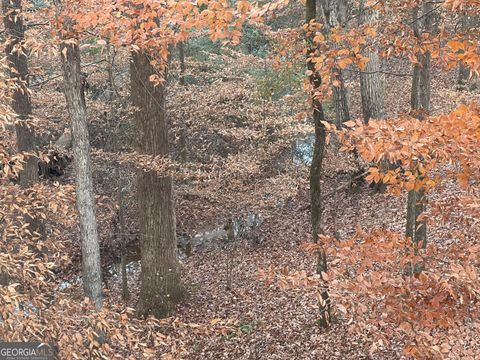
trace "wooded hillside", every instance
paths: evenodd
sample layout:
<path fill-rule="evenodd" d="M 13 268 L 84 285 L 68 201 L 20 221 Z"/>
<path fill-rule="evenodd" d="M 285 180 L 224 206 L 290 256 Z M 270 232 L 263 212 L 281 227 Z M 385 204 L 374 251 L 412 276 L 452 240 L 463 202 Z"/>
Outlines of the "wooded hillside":
<path fill-rule="evenodd" d="M 0 352 L 18 342 L 46 343 L 53 359 L 480 359 L 480 4 L 478 0 L 305 0 L 301 1 L 197 0 L 2 0 L 3 17 L 0 86 L 0 335 Z"/>

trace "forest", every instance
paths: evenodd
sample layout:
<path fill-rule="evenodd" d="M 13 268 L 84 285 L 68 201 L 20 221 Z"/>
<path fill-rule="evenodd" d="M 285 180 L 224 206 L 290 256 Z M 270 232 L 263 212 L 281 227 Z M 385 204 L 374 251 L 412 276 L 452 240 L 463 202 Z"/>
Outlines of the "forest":
<path fill-rule="evenodd" d="M 2 0 L 0 100 L 0 359 L 18 360 L 79 359 L 251 359 L 315 360 L 320 359 L 480 359 L 480 0 Z"/>

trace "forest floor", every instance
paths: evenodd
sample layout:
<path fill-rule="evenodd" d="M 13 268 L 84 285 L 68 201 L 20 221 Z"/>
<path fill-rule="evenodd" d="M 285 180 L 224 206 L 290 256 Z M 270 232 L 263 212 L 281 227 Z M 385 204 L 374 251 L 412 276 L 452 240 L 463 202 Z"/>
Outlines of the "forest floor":
<path fill-rule="evenodd" d="M 310 274 L 315 267 L 315 260 L 301 249 L 300 244 L 310 239 L 309 226 L 308 196 L 304 191 L 285 207 L 272 212 L 256 230 L 247 239 L 231 244 L 226 248 L 197 253 L 182 263 L 189 294 L 187 300 L 179 306 L 175 315 L 181 322 L 228 327 L 224 334 L 192 334 L 184 340 L 183 347 L 189 351 L 188 359 L 369 359 L 369 334 L 357 334 L 349 330 L 348 318 L 341 318 L 328 330 L 321 329 L 317 323 L 319 307 L 315 289 L 282 290 L 277 284 L 267 284 L 259 279 L 259 269 L 273 268 L 276 272 L 286 268 L 292 271 L 304 271 Z M 379 227 L 391 224 L 401 227 L 397 222 L 399 215 L 403 213 L 403 199 L 381 194 L 374 194 L 367 188 L 354 195 L 349 195 L 344 191 L 338 194 L 337 198 L 328 201 L 328 207 L 332 208 L 335 202 L 338 211 L 334 216 L 341 232 L 353 233 L 359 220 L 370 227 Z M 385 359 L 397 359 L 400 346 L 383 350 L 374 358 Z M 227 289 L 227 269 L 230 265 L 232 269 L 231 289 Z M 332 190 L 339 184 L 333 179 L 323 188 Z M 139 280 L 134 274 L 133 284 Z"/>
<path fill-rule="evenodd" d="M 175 316 L 179 321 L 188 324 L 200 324 L 224 329 L 208 334 L 191 332 L 178 345 L 189 353 L 184 358 L 195 359 L 395 359 L 402 358 L 402 337 L 399 332 L 397 340 L 371 354 L 371 333 L 357 334 L 350 328 L 348 315 L 338 318 L 327 331 L 317 325 L 319 306 L 315 289 L 282 290 L 276 283 L 267 284 L 259 279 L 259 270 L 273 269 L 279 272 L 283 269 L 311 273 L 315 266 L 315 259 L 300 248 L 300 244 L 310 240 L 310 229 L 308 183 L 302 180 L 297 193 L 285 206 L 264 212 L 264 222 L 246 237 L 231 244 L 196 253 L 182 262 L 185 283 L 188 288 L 188 298 L 179 306 Z M 353 234 L 359 225 L 366 229 L 382 228 L 401 233 L 405 226 L 406 198 L 373 192 L 367 185 L 363 185 L 357 193 L 349 194 L 345 189 L 334 191 L 349 181 L 343 176 L 334 174 L 341 171 L 341 162 L 331 152 L 325 161 L 329 175 L 323 177 L 323 194 L 333 194 L 325 200 L 325 231 L 345 240 Z M 433 112 L 440 113 L 452 109 L 453 100 L 470 101 L 470 95 L 453 89 L 454 73 L 441 77 L 436 76 L 433 85 Z M 389 87 L 402 95 L 387 93 L 387 112 L 392 116 L 408 112 L 409 82 L 404 78 L 393 78 Z M 430 241 L 449 241 L 446 229 L 452 229 L 452 224 L 438 224 L 429 228 Z M 360 106 L 357 96 L 352 102 L 352 113 L 359 117 Z M 353 78 L 349 87 L 352 93 L 359 91 L 357 83 Z M 454 187 L 446 187 L 447 195 L 452 196 L 460 190 Z M 480 342 L 470 333 L 471 340 L 480 351 Z M 113 293 L 119 297 L 119 284 L 113 286 Z M 138 272 L 133 274 L 132 283 L 138 284 Z M 231 268 L 231 287 L 227 276 Z M 447 196 L 444 192 L 433 196 Z M 134 297 L 130 305 L 136 304 Z"/>
<path fill-rule="evenodd" d="M 402 338 L 400 333 L 397 341 L 371 352 L 371 334 L 353 332 L 348 314 L 337 317 L 329 330 L 321 329 L 317 323 L 319 308 L 316 288 L 283 290 L 275 283 L 269 284 L 259 278 L 259 271 L 268 269 L 313 272 L 316 259 L 301 249 L 300 244 L 311 240 L 307 173 L 305 168 L 292 176 L 301 176 L 285 204 L 262 212 L 263 223 L 245 237 L 224 246 L 197 252 L 181 262 L 188 295 L 170 320 L 167 335 L 184 359 L 292 359 L 296 360 L 319 359 L 402 359 Z M 323 194 L 333 194 L 325 200 L 324 224 L 326 232 L 344 240 L 354 233 L 358 225 L 366 229 L 383 228 L 402 233 L 405 225 L 406 198 L 374 192 L 365 184 L 356 193 L 350 194 L 344 189 L 333 191 L 346 182 L 345 176 L 334 173 L 342 170 L 332 151 L 327 158 L 322 190 Z M 437 71 L 434 75 L 432 101 L 434 113 L 448 112 L 459 102 L 467 102 L 479 98 L 478 92 L 470 93 L 455 90 L 455 74 Z M 387 77 L 387 112 L 392 117 L 409 112 L 409 77 L 392 78 Z M 104 136 L 98 129 L 110 125 L 109 115 L 113 108 L 107 100 L 95 101 L 90 100 L 89 105 L 97 115 L 91 122 L 92 141 L 94 145 L 106 146 Z M 58 118 L 61 125 L 67 121 L 59 91 L 49 94 L 43 93 L 37 109 L 45 119 Z M 113 176 L 108 165 L 101 162 L 95 165 L 96 193 L 103 198 L 108 196 L 115 199 L 116 195 L 106 174 Z M 111 244 L 110 234 L 115 213 L 99 210 L 99 220 L 104 250 Z M 183 90 L 174 83 L 172 92 L 178 98 L 189 98 L 191 102 L 182 101 L 182 107 L 199 108 L 194 98 L 206 89 L 199 86 Z M 347 83 L 351 98 L 352 117 L 360 117 L 360 99 L 357 79 L 353 76 Z M 114 278 L 109 280 L 107 298 L 110 303 L 121 303 L 119 282 Z M 448 240 L 447 225 L 433 225 L 430 229 L 431 242 Z M 128 275 L 132 297 L 126 305 L 135 307 L 139 282 L 137 270 Z M 192 202 L 177 210 L 178 222 L 191 211 Z M 480 351 L 480 341 L 471 334 L 465 334 L 472 337 L 472 344 Z M 116 118 L 118 122 L 111 126 L 118 127 L 125 123 L 119 118 L 129 116 L 127 112 Z M 79 258 L 79 247 L 77 243 L 72 249 L 72 258 Z M 457 189 L 446 187 L 447 192 L 436 196 L 453 195 Z M 227 268 L 231 270 L 231 287 L 227 286 Z M 129 204 L 129 214 L 134 214 L 136 206 Z M 210 214 L 211 226 L 215 225 L 215 214 Z M 245 86 L 240 78 L 234 86 Z M 173 113 L 177 110 L 174 103 L 169 110 Z M 398 68 L 408 72 L 404 65 L 398 64 Z M 480 323 L 472 327 L 480 332 Z M 108 125 L 100 125 L 106 117 Z M 210 113 L 215 114 L 215 109 L 207 109 Z M 70 182 L 70 176 L 63 181 Z M 239 101 L 249 101 L 248 97 Z"/>
<path fill-rule="evenodd" d="M 171 322 L 183 323 L 185 327 L 169 328 L 170 336 L 177 337 L 177 349 L 184 349 L 185 359 L 344 359 L 401 359 L 404 344 L 400 330 L 390 344 L 378 347 L 374 353 L 370 353 L 373 335 L 370 331 L 360 334 L 353 329 L 349 316 L 337 313 L 330 329 L 325 330 L 318 326 L 319 305 L 315 288 L 282 289 L 277 282 L 268 283 L 260 279 L 259 270 L 288 271 L 304 271 L 310 275 L 315 267 L 315 259 L 300 248 L 302 243 L 310 239 L 309 200 L 307 189 L 303 189 L 284 207 L 271 211 L 262 224 L 245 238 L 225 246 L 199 252 L 181 262 L 188 291 L 187 299 L 178 307 Z M 366 185 L 358 192 L 350 195 L 344 189 L 326 201 L 326 216 L 327 232 L 336 232 L 343 240 L 354 233 L 358 224 L 367 229 L 382 228 L 403 233 L 406 198 L 374 192 Z M 444 241 L 448 245 L 452 228 L 451 223 L 429 227 L 429 241 Z M 470 346 L 480 353 L 480 340 L 477 335 L 480 330 L 480 323 L 475 322 L 464 334 L 464 341 L 470 342 Z M 118 278 L 109 283 L 112 303 L 121 302 L 121 285 Z M 139 282 L 139 272 L 137 267 L 128 277 L 134 294 Z M 336 178 L 323 182 L 325 192 L 332 192 L 340 185 Z M 231 270 L 231 284 L 229 289 L 227 277 L 229 267 Z M 129 305 L 135 306 L 137 296 L 132 296 Z M 458 193 L 458 189 L 450 189 L 449 194 Z"/>

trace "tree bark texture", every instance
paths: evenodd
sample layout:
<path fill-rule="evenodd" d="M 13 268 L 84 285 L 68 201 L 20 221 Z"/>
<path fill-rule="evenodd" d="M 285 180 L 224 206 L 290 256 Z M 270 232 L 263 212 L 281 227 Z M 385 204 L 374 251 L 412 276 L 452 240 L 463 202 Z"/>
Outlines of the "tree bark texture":
<path fill-rule="evenodd" d="M 362 53 L 368 60 L 365 67 L 360 74 L 360 79 L 362 107 L 364 122 L 368 123 L 369 119 L 380 119 L 385 117 L 384 98 L 384 86 L 381 72 L 381 62 L 378 53 L 375 49 L 367 49 Z M 366 0 L 360 0 L 360 24 L 365 24 L 374 25 L 379 14 L 373 9 L 366 7 Z"/>
<path fill-rule="evenodd" d="M 406 236 L 413 240 L 414 240 L 415 232 L 415 221 L 416 223 L 415 215 L 415 211 L 416 213 L 415 207 L 417 200 L 417 192 L 411 189 L 408 193 L 407 205 L 406 226 Z"/>
<path fill-rule="evenodd" d="M 342 73 L 339 69 L 339 73 L 336 76 L 336 80 L 338 81 L 339 85 L 333 88 L 333 96 L 335 107 L 335 113 L 336 117 L 335 120 L 335 124 L 337 128 L 341 128 L 345 122 L 349 121 L 350 119 L 349 107 L 348 103 L 347 92 L 344 82 Z"/>
<path fill-rule="evenodd" d="M 417 54 L 417 64 L 414 63 L 411 96 L 411 105 L 412 113 L 419 119 L 424 119 L 428 114 L 430 110 L 431 88 L 431 55 L 429 51 Z M 406 236 L 410 237 L 418 246 L 421 242 L 424 249 L 427 243 L 427 225 L 425 220 L 418 220 L 418 217 L 425 211 L 425 192 L 423 188 L 418 191 L 412 190 L 408 193 L 407 208 L 407 215 Z M 431 2 L 425 1 L 422 8 L 422 15 L 420 15 L 420 9 L 418 5 L 412 10 L 413 28 L 413 32 L 416 37 L 420 39 L 422 35 L 422 32 L 433 33 L 435 13 Z M 423 27 L 420 26 L 422 21 Z M 422 20 L 417 20 L 421 18 L 423 16 Z"/>
<path fill-rule="evenodd" d="M 310 170 L 310 185 L 311 207 L 311 213 L 312 233 L 314 241 L 318 241 L 318 237 L 321 232 L 321 225 L 322 207 L 320 182 L 323 158 L 326 139 L 326 129 L 322 123 L 325 119 L 322 103 L 317 98 L 313 98 L 313 117 L 315 129 L 315 138 L 313 158 Z M 307 38 L 308 53 L 307 54 L 307 67 L 312 73 L 310 80 L 313 89 L 318 88 L 321 84 L 321 78 L 315 71 L 315 64 L 309 59 L 315 55 L 316 50 L 313 44 L 314 33 Z M 316 7 L 315 0 L 310 0 L 306 2 L 306 23 L 309 24 L 311 20 L 315 20 L 316 16 Z"/>
<path fill-rule="evenodd" d="M 315 138 L 312 161 L 310 169 L 310 190 L 311 212 L 312 238 L 314 242 L 320 243 L 319 235 L 322 231 L 322 217 L 323 207 L 321 193 L 321 184 L 320 184 L 325 145 L 326 145 L 326 129 L 322 122 L 325 118 L 322 105 L 319 99 L 315 98 L 314 91 L 312 91 L 313 115 L 315 130 Z M 313 90 L 317 88 L 321 85 L 321 78 L 315 71 L 315 66 L 311 59 L 314 55 L 316 51 L 313 40 L 315 33 L 309 32 L 307 39 L 307 67 L 311 71 L 310 80 Z M 327 284 L 321 291 L 321 297 L 319 325 L 325 327 L 329 327 L 330 309 L 330 301 Z M 306 0 L 306 24 L 310 24 L 311 21 L 316 19 L 316 0 Z M 322 244 L 318 252 L 317 273 L 327 272 L 327 262 L 325 250 Z"/>
<path fill-rule="evenodd" d="M 82 265 L 83 285 L 85 293 L 94 302 L 97 309 L 102 307 L 102 281 L 99 243 L 96 220 L 95 203 L 92 176 L 89 136 L 87 124 L 87 114 L 83 82 L 82 84 L 80 61 L 80 50 L 75 38 L 62 42 L 60 48 L 64 82 L 64 92 L 70 117 L 73 142 L 73 148 L 76 191 L 76 206 L 78 211 L 82 249 Z"/>
<path fill-rule="evenodd" d="M 16 86 L 12 96 L 12 107 L 17 116 L 17 122 L 15 126 L 17 141 L 17 149 L 20 153 L 35 150 L 36 142 L 34 129 L 28 124 L 28 120 L 31 118 L 32 108 L 28 87 L 28 61 L 24 44 L 25 27 L 22 12 L 22 0 L 2 0 L 2 8 L 4 15 L 4 25 L 7 38 L 5 49 L 8 63 L 10 69 L 9 74 L 12 79 L 16 80 Z M 26 156 L 23 170 L 19 175 L 20 184 L 26 186 L 30 185 L 38 179 L 38 159 L 33 156 Z"/>
<path fill-rule="evenodd" d="M 21 0 L 2 0 L 2 7 L 4 15 L 4 25 L 7 38 L 5 45 L 5 49 L 9 68 L 9 77 L 15 81 L 15 88 L 12 95 L 12 107 L 17 117 L 15 126 L 16 134 L 17 151 L 22 152 L 28 152 L 36 149 L 36 143 L 35 132 L 32 126 L 28 124 L 32 113 L 32 108 L 30 95 L 28 87 L 28 77 L 29 73 L 28 64 L 28 60 L 24 44 L 25 30 L 24 21 L 22 13 L 22 4 Z M 38 157 L 27 154 L 24 158 L 23 168 L 18 175 L 19 184 L 24 187 L 28 187 L 38 180 L 39 174 Z M 29 232 L 43 239 L 45 236 L 45 228 L 43 220 L 39 216 L 31 215 L 24 215 L 24 220 L 28 225 Z"/>
<path fill-rule="evenodd" d="M 185 85 L 185 75 L 186 71 L 185 54 L 185 42 L 181 42 L 178 44 L 178 48 L 180 67 L 180 74 L 179 81 L 180 85 Z"/>
<path fill-rule="evenodd" d="M 137 308 L 139 316 L 153 315 L 160 318 L 165 316 L 171 312 L 184 295 L 184 289 L 180 280 L 180 272 L 177 254 L 176 226 L 172 180 L 169 176 L 158 176 L 154 171 L 140 171 L 137 176 L 138 199 L 141 239 L 140 243 L 141 253 L 141 285 L 139 301 Z M 137 51 L 132 54 L 131 69 L 131 103 L 136 107 L 135 118 L 138 130 L 138 148 L 140 153 L 153 155 L 168 156 L 169 152 L 168 139 L 168 126 L 166 117 L 164 85 L 154 85 L 149 79 L 151 75 L 156 73 L 156 69 L 150 64 L 149 55 Z"/>
<path fill-rule="evenodd" d="M 411 106 L 413 113 L 417 118 L 422 119 L 427 116 L 430 110 L 431 86 L 431 55 L 430 50 L 417 54 L 417 62 L 414 66 L 413 73 L 411 97 Z M 413 9 L 412 14 L 413 19 L 420 19 L 423 15 L 423 27 L 420 26 L 420 20 L 414 21 L 412 27 L 415 36 L 420 39 L 423 31 L 424 32 L 432 34 L 433 28 L 434 13 L 432 10 L 432 5 L 430 2 L 426 1 L 423 6 L 423 10 L 421 16 L 418 6 Z"/>
<path fill-rule="evenodd" d="M 462 15 L 461 14 L 460 28 L 462 32 L 467 33 L 478 28 L 480 20 L 480 15 L 475 15 L 469 14 L 466 9 Z M 458 72 L 457 83 L 460 89 L 466 89 L 470 79 L 471 73 L 470 68 L 462 62 L 459 62 L 459 67 Z M 472 76 L 475 79 L 479 78 L 475 75 Z"/>
<path fill-rule="evenodd" d="M 319 7 L 321 11 L 324 24 L 324 32 L 327 36 L 331 29 L 342 25 L 346 18 L 347 4 L 347 0 L 321 0 Z M 337 68 L 335 71 L 335 79 L 339 86 L 334 86 L 333 91 L 333 98 L 335 109 L 335 124 L 337 128 L 341 128 L 344 122 L 350 120 L 348 100 L 347 92 L 343 78 L 343 74 L 341 69 Z"/>

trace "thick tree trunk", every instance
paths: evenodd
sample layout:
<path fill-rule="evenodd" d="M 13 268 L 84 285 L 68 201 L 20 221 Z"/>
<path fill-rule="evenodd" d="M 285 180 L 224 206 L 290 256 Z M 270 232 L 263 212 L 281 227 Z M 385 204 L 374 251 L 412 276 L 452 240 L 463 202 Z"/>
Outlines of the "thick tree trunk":
<path fill-rule="evenodd" d="M 380 72 L 381 62 L 377 51 L 373 50 L 365 50 L 363 54 L 368 60 L 367 64 L 360 74 L 360 80 L 362 104 L 364 122 L 367 123 L 371 118 L 376 119 L 384 118 L 385 114 L 384 103 L 384 86 L 382 76 Z M 366 7 L 366 0 L 360 0 L 360 24 L 373 24 L 376 22 L 378 14 L 375 10 Z"/>
<path fill-rule="evenodd" d="M 24 41 L 25 28 L 22 13 L 22 4 L 21 0 L 2 0 L 2 7 L 4 15 L 4 24 L 7 36 L 6 46 L 5 47 L 7 58 L 10 68 L 10 77 L 16 80 L 16 88 L 13 93 L 12 100 L 12 107 L 17 116 L 16 132 L 17 142 L 17 151 L 24 152 L 35 150 L 36 144 L 34 129 L 28 125 L 28 121 L 31 117 L 32 110 L 31 101 L 28 88 L 28 63 Z M 38 159 L 33 156 L 27 156 L 25 159 L 24 169 L 19 175 L 20 184 L 26 186 L 30 185 L 38 179 Z"/>
<path fill-rule="evenodd" d="M 32 113 L 31 99 L 28 87 L 28 74 L 29 76 L 27 52 L 24 46 L 25 27 L 23 21 L 22 8 L 22 4 L 21 0 L 2 0 L 2 7 L 4 15 L 4 22 L 7 38 L 5 48 L 7 59 L 9 66 L 9 76 L 15 80 L 16 87 L 12 95 L 12 107 L 17 116 L 17 122 L 15 126 L 16 131 L 17 151 L 22 152 L 28 152 L 36 149 L 36 143 L 35 132 L 32 126 L 28 124 Z M 28 187 L 38 180 L 39 174 L 38 159 L 36 156 L 26 155 L 24 159 L 23 170 L 18 174 L 20 186 Z M 24 220 L 28 225 L 30 232 L 41 238 L 45 238 L 45 230 L 44 221 L 33 214 L 24 216 Z"/>
<path fill-rule="evenodd" d="M 78 212 L 82 247 L 82 264 L 83 286 L 86 295 L 93 300 L 97 309 L 102 307 L 102 283 L 99 242 L 97 230 L 95 207 L 95 201 L 91 170 L 90 144 L 87 123 L 87 115 L 83 84 L 81 79 L 80 52 L 78 44 L 69 38 L 67 42 L 62 42 L 60 49 L 64 82 L 64 91 L 70 117 L 73 140 L 73 148 L 76 190 L 76 204 Z"/>
<path fill-rule="evenodd" d="M 166 176 L 160 177 L 153 171 L 148 172 L 140 171 L 138 175 L 138 199 L 141 240 L 141 286 L 138 307 L 139 316 L 153 315 L 157 317 L 163 317 L 172 311 L 176 303 L 184 297 L 184 289 L 180 280 L 180 272 L 177 254 L 177 244 L 174 202 L 172 184 L 172 179 Z M 163 84 L 155 86 L 148 78 L 156 72 L 145 53 L 133 53 L 131 64 L 131 96 L 132 104 L 136 107 L 135 118 L 139 132 L 138 139 L 139 153 L 164 156 L 168 156 L 169 151 L 168 140 L 168 126 L 165 111 L 165 97 Z"/>

